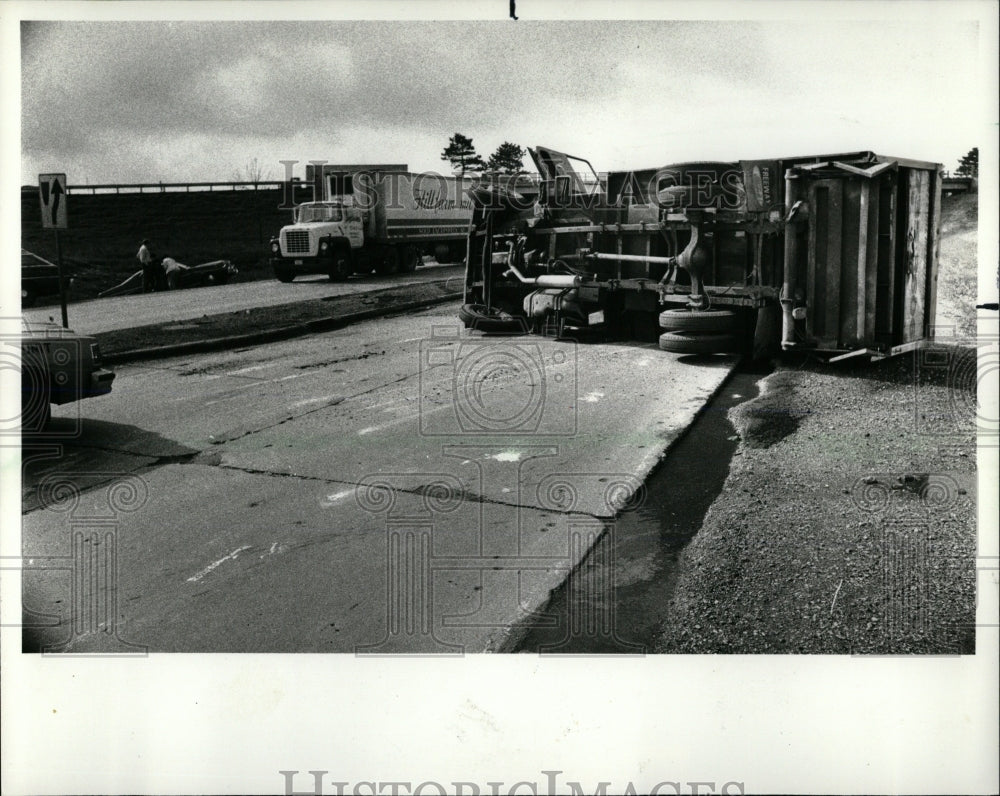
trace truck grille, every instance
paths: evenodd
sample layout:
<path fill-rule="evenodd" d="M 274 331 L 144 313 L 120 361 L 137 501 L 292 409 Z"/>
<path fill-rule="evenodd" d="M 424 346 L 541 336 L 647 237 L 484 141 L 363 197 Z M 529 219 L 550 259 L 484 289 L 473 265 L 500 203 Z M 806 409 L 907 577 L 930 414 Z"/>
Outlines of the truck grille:
<path fill-rule="evenodd" d="M 309 254 L 310 250 L 309 231 L 299 230 L 290 230 L 285 233 L 285 244 L 286 252 L 290 254 Z"/>

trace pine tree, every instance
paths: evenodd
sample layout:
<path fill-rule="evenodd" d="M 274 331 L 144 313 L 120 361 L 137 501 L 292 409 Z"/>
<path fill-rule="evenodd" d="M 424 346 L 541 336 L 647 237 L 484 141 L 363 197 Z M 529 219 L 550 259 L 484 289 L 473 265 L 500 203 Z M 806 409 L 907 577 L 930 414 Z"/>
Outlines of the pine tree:
<path fill-rule="evenodd" d="M 974 147 L 964 156 L 960 159 L 957 174 L 964 176 L 978 177 L 978 147 Z"/>
<path fill-rule="evenodd" d="M 480 156 L 476 153 L 472 139 L 456 132 L 449 140 L 449 145 L 442 151 L 441 158 L 451 163 L 455 171 L 459 172 L 459 176 L 464 176 L 467 171 L 481 171 L 485 169 L 486 165 Z"/>
<path fill-rule="evenodd" d="M 487 166 L 491 170 L 506 174 L 514 174 L 523 170 L 523 159 L 526 153 L 520 145 L 504 141 L 488 159 Z"/>

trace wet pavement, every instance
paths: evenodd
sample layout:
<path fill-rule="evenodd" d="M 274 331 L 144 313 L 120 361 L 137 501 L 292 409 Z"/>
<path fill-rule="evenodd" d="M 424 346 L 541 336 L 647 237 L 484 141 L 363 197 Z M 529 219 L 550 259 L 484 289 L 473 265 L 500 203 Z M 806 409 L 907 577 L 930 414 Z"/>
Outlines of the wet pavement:
<path fill-rule="evenodd" d="M 531 619 L 532 626 L 516 648 L 520 652 L 576 654 L 643 654 L 652 650 L 680 571 L 682 551 L 701 527 L 704 516 L 723 488 L 739 441 L 727 415 L 730 408 L 756 397 L 761 373 L 736 372 L 671 449 L 664 461 L 646 482 L 644 491 L 615 521 L 605 525 L 605 533 L 567 581 L 555 591 L 543 612 Z"/>

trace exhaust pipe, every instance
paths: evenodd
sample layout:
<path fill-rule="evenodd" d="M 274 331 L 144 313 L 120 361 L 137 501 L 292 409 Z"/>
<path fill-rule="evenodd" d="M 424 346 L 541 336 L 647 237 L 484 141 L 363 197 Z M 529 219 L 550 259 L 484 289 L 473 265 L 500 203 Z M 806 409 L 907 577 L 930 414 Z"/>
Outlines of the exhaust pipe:
<path fill-rule="evenodd" d="M 793 315 L 795 282 L 795 269 L 798 256 L 798 241 L 795 227 L 792 222 L 802 204 L 798 199 L 799 177 L 794 169 L 788 169 L 785 174 L 786 190 L 785 204 L 786 208 L 784 239 L 783 283 L 779 300 L 782 311 L 782 328 L 781 345 L 783 350 L 795 348 L 795 323 Z"/>
<path fill-rule="evenodd" d="M 521 283 L 541 287 L 562 288 L 577 287 L 586 281 L 583 277 L 575 275 L 544 275 L 529 278 L 520 273 L 514 265 L 508 264 L 508 270 L 503 274 L 506 276 L 513 274 Z"/>

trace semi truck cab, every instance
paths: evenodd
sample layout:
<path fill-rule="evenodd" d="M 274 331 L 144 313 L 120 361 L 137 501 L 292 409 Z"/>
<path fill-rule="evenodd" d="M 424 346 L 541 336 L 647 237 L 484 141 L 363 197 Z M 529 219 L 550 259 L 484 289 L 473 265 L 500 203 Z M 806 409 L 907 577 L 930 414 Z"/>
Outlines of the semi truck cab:
<path fill-rule="evenodd" d="M 298 204 L 294 211 L 294 223 L 284 227 L 270 243 L 271 263 L 279 280 L 290 283 L 296 274 L 327 273 L 331 279 L 346 279 L 353 271 L 353 252 L 363 248 L 365 241 L 364 229 L 365 220 L 363 211 L 342 200 Z"/>

